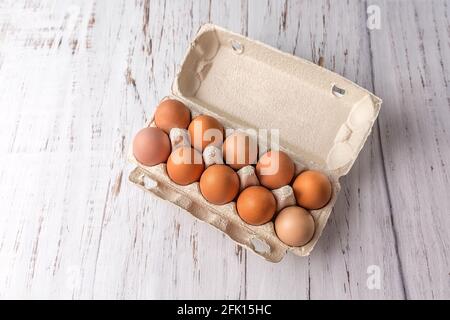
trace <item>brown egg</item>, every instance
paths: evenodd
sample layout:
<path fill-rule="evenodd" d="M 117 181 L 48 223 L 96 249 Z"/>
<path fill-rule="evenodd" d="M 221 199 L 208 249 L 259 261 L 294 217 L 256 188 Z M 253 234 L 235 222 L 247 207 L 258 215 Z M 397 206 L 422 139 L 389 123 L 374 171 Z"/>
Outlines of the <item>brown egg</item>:
<path fill-rule="evenodd" d="M 191 140 L 191 143 L 194 148 L 200 151 L 202 151 L 208 144 L 219 145 L 223 142 L 224 129 L 220 122 L 214 118 L 210 116 L 204 115 L 200 115 L 192 120 L 188 128 Z"/>
<path fill-rule="evenodd" d="M 204 171 L 200 179 L 200 190 L 205 199 L 214 204 L 221 205 L 231 202 L 235 198 L 239 191 L 239 178 L 236 172 L 227 165 L 216 164 L 209 167 Z"/>
<path fill-rule="evenodd" d="M 329 180 L 325 175 L 320 172 L 312 170 L 308 170 L 300 173 L 295 180 L 293 184 L 293 188 L 294 192 L 298 205 L 308 209 L 319 209 L 325 206 L 329 201 L 332 195 L 332 191 L 331 184 Z"/>
<path fill-rule="evenodd" d="M 257 163 L 258 149 L 256 140 L 247 134 L 243 132 L 236 131 L 225 139 L 223 146 L 223 155 L 225 163 L 234 169 L 238 170 L 245 166 Z"/>
<path fill-rule="evenodd" d="M 237 205 L 236 205 L 239 216 L 247 223 L 253 225 L 261 225 L 266 223 L 270 221 L 275 213 L 276 209 L 276 201 L 271 191 L 261 186 L 253 186 L 245 189 L 241 192 L 237 200 Z"/>
<path fill-rule="evenodd" d="M 160 103 L 160 104 L 157 108 L 154 116 L 154 120 L 157 127 L 160 128 L 168 134 L 172 128 L 179 128 L 186 129 L 189 125 L 191 118 L 190 112 L 188 108 L 181 102 L 177 100 L 171 99 L 167 99 Z"/>
<path fill-rule="evenodd" d="M 257 164 L 256 169 L 257 174 L 261 184 L 266 187 L 270 189 L 276 189 L 289 184 L 293 177 L 295 169 L 295 165 L 291 158 L 285 153 L 281 151 L 269 151 L 260 158 Z"/>
<path fill-rule="evenodd" d="M 167 172 L 171 180 L 180 185 L 186 185 L 190 184 L 199 180 L 202 173 L 204 169 L 204 165 L 203 161 L 202 156 L 198 151 L 190 147 L 181 147 L 173 151 L 169 157 L 167 161 Z"/>
<path fill-rule="evenodd" d="M 133 153 L 137 161 L 147 166 L 153 166 L 161 163 L 166 161 L 170 154 L 171 146 L 169 137 L 161 129 L 153 127 L 148 127 L 139 131 L 134 138 L 133 143 Z"/>
<path fill-rule="evenodd" d="M 278 237 L 281 241 L 290 246 L 303 246 L 311 240 L 315 231 L 315 226 L 313 216 L 306 210 L 297 206 L 289 206 L 291 207 L 284 208 L 277 216 L 275 220 L 275 230 Z"/>

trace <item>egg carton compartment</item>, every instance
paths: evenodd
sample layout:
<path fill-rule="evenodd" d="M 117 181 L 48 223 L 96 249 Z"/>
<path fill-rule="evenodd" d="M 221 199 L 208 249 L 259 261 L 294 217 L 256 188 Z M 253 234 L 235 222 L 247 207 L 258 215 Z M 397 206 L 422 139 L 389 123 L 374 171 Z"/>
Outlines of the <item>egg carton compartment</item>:
<path fill-rule="evenodd" d="M 332 176 L 327 175 L 332 185 L 332 197 L 326 206 L 317 210 L 308 210 L 314 218 L 315 226 L 315 232 L 313 237 L 306 245 L 299 247 L 292 247 L 283 243 L 276 235 L 273 221 L 259 226 L 250 225 L 243 221 L 238 214 L 235 201 L 224 205 L 215 205 L 207 201 L 200 192 L 198 181 L 186 186 L 179 185 L 172 181 L 168 176 L 165 163 L 153 166 L 144 166 L 136 160 L 130 146 L 128 157 L 130 162 L 137 166 L 129 175 L 129 180 L 147 191 L 184 209 L 196 218 L 213 226 L 224 233 L 234 241 L 267 260 L 273 262 L 280 262 L 288 250 L 299 256 L 307 256 L 313 249 L 321 235 L 335 202 L 340 189 L 340 185 L 337 179 Z M 309 169 L 305 163 L 294 159 L 295 167 L 295 177 L 303 170 Z M 185 102 L 186 106 L 191 110 L 192 119 L 201 114 L 198 105 L 193 108 L 193 102 Z M 176 99 L 182 101 L 179 97 L 171 95 L 163 98 L 161 102 L 167 99 Z M 153 116 L 145 126 L 155 127 Z M 262 144 L 258 143 L 258 149 L 265 144 L 263 140 Z M 278 208 L 274 218 L 281 209 Z M 224 129 L 232 129 L 230 126 Z"/>
<path fill-rule="evenodd" d="M 340 189 L 339 183 L 332 180 L 333 193 L 330 202 L 323 208 L 319 210 L 310 210 L 315 222 L 315 233 L 311 241 L 301 247 L 291 247 L 283 243 L 276 235 L 272 221 L 260 226 L 255 226 L 245 223 L 239 216 L 236 209 L 236 201 L 223 205 L 215 205 L 208 202 L 201 194 L 198 181 L 186 186 L 177 185 L 168 177 L 165 163 L 150 167 L 141 164 L 130 154 L 130 160 L 138 166 L 131 172 L 129 177 L 130 181 L 136 184 L 145 190 L 184 209 L 196 218 L 213 226 L 227 235 L 237 243 L 247 248 L 271 262 L 278 262 L 283 258 L 287 251 L 292 251 L 295 255 L 306 256 L 311 252 L 322 232 Z"/>
<path fill-rule="evenodd" d="M 224 205 L 213 205 L 201 196 L 198 182 L 185 186 L 177 185 L 168 177 L 165 164 L 150 167 L 141 165 L 134 157 L 130 147 L 129 160 L 136 165 L 129 178 L 132 182 L 161 198 L 167 200 L 184 209 L 198 219 L 214 226 L 235 241 L 271 262 L 279 262 L 288 250 L 299 256 L 309 255 L 320 237 L 330 215 L 340 189 L 339 178 L 349 171 L 369 134 L 381 106 L 381 99 L 339 75 L 300 58 L 296 57 L 211 24 L 201 27 L 195 39 L 190 46 L 173 85 L 171 98 L 181 100 L 191 111 L 192 118 L 200 114 L 207 114 L 219 120 L 225 128 L 242 129 L 279 129 L 279 148 L 292 158 L 296 166 L 296 175 L 304 169 L 319 170 L 329 177 L 332 187 L 332 197 L 326 206 L 318 210 L 310 210 L 315 222 L 315 233 L 311 241 L 301 247 L 289 247 L 277 238 L 272 221 L 261 226 L 247 225 L 239 216 L 234 202 Z M 258 140 L 259 146 L 265 145 L 266 141 Z"/>

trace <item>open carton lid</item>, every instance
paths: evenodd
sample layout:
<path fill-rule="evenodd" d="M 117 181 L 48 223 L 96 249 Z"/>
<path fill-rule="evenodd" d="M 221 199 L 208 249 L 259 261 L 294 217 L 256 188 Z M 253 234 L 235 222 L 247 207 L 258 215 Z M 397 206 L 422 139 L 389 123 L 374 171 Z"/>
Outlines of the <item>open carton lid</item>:
<path fill-rule="evenodd" d="M 247 38 L 211 24 L 207 24 L 202 26 L 186 54 L 172 88 L 173 94 L 185 101 L 198 112 L 215 116 L 227 127 L 247 129 L 278 129 L 281 149 L 285 151 L 297 162 L 325 172 L 337 178 L 348 173 L 369 134 L 380 109 L 381 99 L 350 81 L 339 75 L 308 61 L 280 51 L 262 43 Z"/>

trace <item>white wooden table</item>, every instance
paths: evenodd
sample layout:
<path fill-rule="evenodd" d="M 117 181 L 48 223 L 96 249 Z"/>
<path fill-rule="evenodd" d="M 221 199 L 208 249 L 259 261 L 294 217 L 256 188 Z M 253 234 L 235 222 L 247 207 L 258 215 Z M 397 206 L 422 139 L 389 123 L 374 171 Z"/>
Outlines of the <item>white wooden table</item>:
<path fill-rule="evenodd" d="M 283 298 L 306 299 L 333 298 L 450 298 L 450 3 L 446 1 L 315 1 L 252 1 L 139 1 L 1 0 L 0 5 L 0 298 Z M 153 198 L 127 181 L 129 166 L 125 155 L 134 133 L 142 126 L 160 98 L 167 94 L 185 50 L 201 24 L 210 21 L 314 62 L 321 56 L 325 56 L 325 66 L 372 91 L 385 101 L 372 134 L 349 175 L 344 178 L 342 191 L 323 236 L 310 257 L 301 258 L 288 254 L 280 264 L 269 263 L 241 248 L 210 226 L 197 221 L 175 206 Z M 371 4 L 380 9 L 380 29 L 368 29 L 365 23 L 374 16 L 367 9 Z"/>

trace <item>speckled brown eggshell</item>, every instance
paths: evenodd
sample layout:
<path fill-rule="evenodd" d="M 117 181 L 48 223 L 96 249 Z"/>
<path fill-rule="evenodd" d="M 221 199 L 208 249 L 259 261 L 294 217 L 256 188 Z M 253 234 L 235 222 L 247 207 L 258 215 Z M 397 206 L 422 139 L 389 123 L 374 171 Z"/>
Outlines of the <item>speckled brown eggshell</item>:
<path fill-rule="evenodd" d="M 293 178 L 295 169 L 295 165 L 292 159 L 285 153 L 281 151 L 270 151 L 261 156 L 256 166 L 256 172 L 258 176 L 260 183 L 264 186 L 270 189 L 276 189 L 284 186 L 289 184 Z"/>
<path fill-rule="evenodd" d="M 332 189 L 331 184 L 327 176 L 322 173 L 318 171 L 312 170 L 307 170 L 300 173 L 296 178 L 293 184 L 293 188 L 297 203 L 300 206 L 309 209 L 319 209 L 323 207 L 330 201 L 332 194 Z"/>
<path fill-rule="evenodd" d="M 171 148 L 170 140 L 168 136 L 165 132 L 158 128 L 152 127 L 148 127 L 140 130 L 135 136 L 133 142 L 133 154 L 137 161 L 144 165 L 149 166 L 153 166 L 162 163 L 166 161 L 170 154 Z"/>
<path fill-rule="evenodd" d="M 222 205 L 231 202 L 235 198 L 239 191 L 239 178 L 236 172 L 227 165 L 216 164 L 207 168 L 203 173 L 200 179 L 200 190 L 205 199 L 210 202 L 217 205 Z"/>
<path fill-rule="evenodd" d="M 238 213 L 242 220 L 251 225 L 261 225 L 270 221 L 273 217 L 276 211 L 276 201 L 274 196 L 271 191 L 264 187 L 260 186 L 253 186 L 245 189 L 241 192 L 237 200 L 236 208 Z"/>
<path fill-rule="evenodd" d="M 290 246 L 296 247 L 306 245 L 312 238 L 315 231 L 315 224 L 312 215 L 306 210 L 297 206 L 291 206 L 283 209 L 277 216 L 274 223 L 277 236 L 281 241 Z"/>
<path fill-rule="evenodd" d="M 202 156 L 198 151 L 190 147 L 180 147 L 173 151 L 169 157 L 167 161 L 167 172 L 170 179 L 176 183 L 180 185 L 186 185 L 190 184 L 199 180 L 204 170 L 204 165 L 203 161 Z"/>
<path fill-rule="evenodd" d="M 254 164 L 257 162 L 258 150 L 256 141 L 252 137 L 247 134 L 243 132 L 236 131 L 226 138 L 222 147 L 223 153 L 224 162 L 234 169 L 238 170 L 248 165 Z"/>
<path fill-rule="evenodd" d="M 180 128 L 185 129 L 189 126 L 191 119 L 190 111 L 183 103 L 177 100 L 172 99 L 168 99 L 161 102 L 157 108 L 154 117 L 155 125 L 160 128 L 168 134 L 172 128 Z"/>
<path fill-rule="evenodd" d="M 206 115 L 200 115 L 193 119 L 190 124 L 188 128 L 192 146 L 199 151 L 203 151 L 205 147 L 210 144 L 218 146 L 222 145 L 224 134 L 224 129 L 221 123 L 216 119 L 210 116 Z"/>

